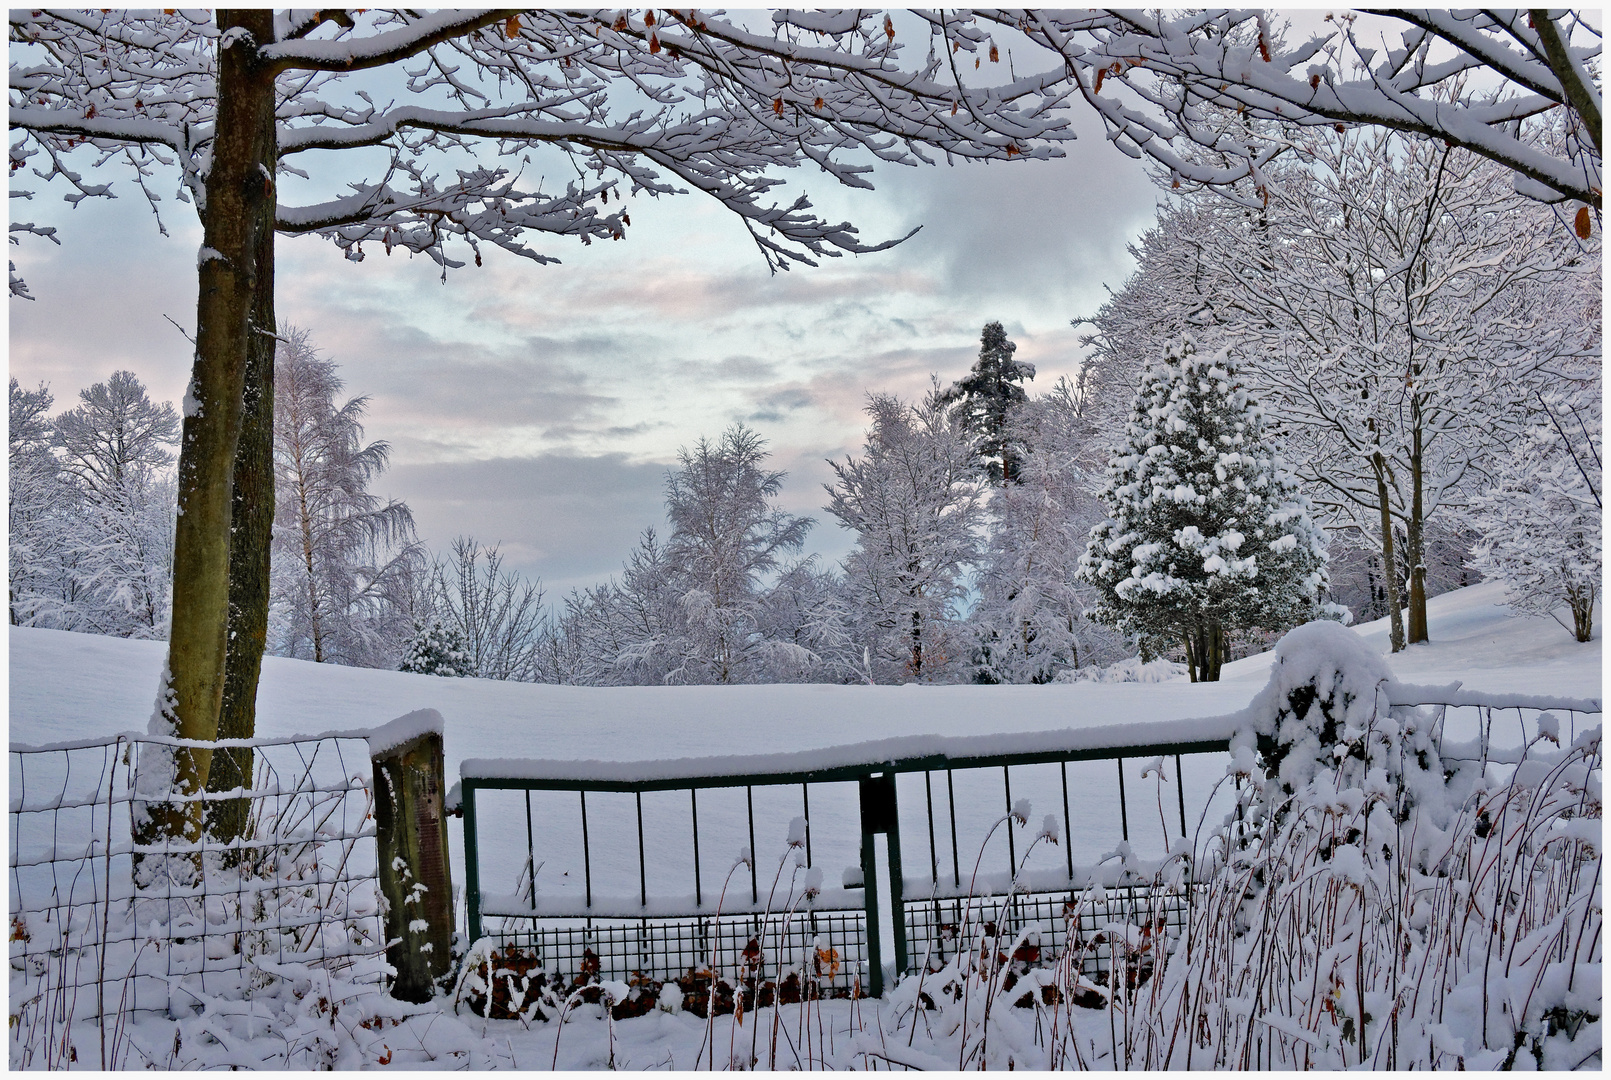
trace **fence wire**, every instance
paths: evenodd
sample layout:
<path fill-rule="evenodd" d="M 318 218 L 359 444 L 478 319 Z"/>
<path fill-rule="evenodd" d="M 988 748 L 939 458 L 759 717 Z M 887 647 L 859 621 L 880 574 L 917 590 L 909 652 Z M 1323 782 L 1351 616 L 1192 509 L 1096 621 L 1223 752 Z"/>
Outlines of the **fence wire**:
<path fill-rule="evenodd" d="M 807 910 L 789 913 L 673 918 L 548 920 L 508 918 L 495 935 L 501 943 L 514 946 L 563 979 L 596 977 L 633 983 L 677 981 L 692 973 L 710 970 L 725 981 L 753 980 L 758 984 L 780 983 L 797 972 L 817 983 L 825 993 L 849 992 L 866 963 L 866 918 L 863 910 Z"/>
<path fill-rule="evenodd" d="M 148 1009 L 179 1016 L 213 1002 L 248 999 L 296 964 L 320 968 L 357 983 L 381 983 L 385 975 L 369 756 L 362 738 L 255 740 L 209 744 L 123 734 L 113 739 L 10 752 L 10 948 L 13 1038 L 26 1058 L 42 1051 L 45 1060 L 13 1060 L 13 1065 L 52 1064 L 51 1047 L 67 1044 L 64 1027 L 77 1019 L 100 1022 L 103 1056 L 127 1014 Z M 138 793 L 140 769 L 162 768 L 179 746 L 228 747 L 240 758 L 250 754 L 250 786 L 192 797 Z M 235 815 L 240 834 L 221 839 L 211 827 L 199 840 L 143 836 L 136 824 L 150 814 L 194 812 L 197 802 L 210 823 Z"/>

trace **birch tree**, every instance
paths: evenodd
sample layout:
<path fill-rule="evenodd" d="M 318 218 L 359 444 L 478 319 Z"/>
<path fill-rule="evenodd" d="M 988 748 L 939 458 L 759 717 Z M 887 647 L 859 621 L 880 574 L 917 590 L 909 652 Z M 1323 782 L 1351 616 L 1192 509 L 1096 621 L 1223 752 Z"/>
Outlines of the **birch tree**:
<path fill-rule="evenodd" d="M 410 630 L 404 594 L 410 570 L 422 553 L 413 539 L 413 518 L 406 504 L 382 500 L 367 488 L 386 468 L 390 447 L 382 441 L 364 443 L 362 419 L 368 405 L 365 396 L 338 402 L 343 385 L 333 360 L 315 350 L 306 331 L 283 325 L 277 361 L 275 419 L 278 508 L 276 523 L 273 602 L 277 617 L 275 653 L 320 663 L 392 667 Z"/>

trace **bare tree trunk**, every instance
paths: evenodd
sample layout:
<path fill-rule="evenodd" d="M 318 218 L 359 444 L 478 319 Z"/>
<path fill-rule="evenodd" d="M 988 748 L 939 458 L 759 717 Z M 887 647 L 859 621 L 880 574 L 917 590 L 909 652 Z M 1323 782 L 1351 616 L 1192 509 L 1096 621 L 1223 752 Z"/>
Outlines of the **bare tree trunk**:
<path fill-rule="evenodd" d="M 1592 590 L 1569 593 L 1569 603 L 1573 618 L 1575 639 L 1579 642 L 1589 642 L 1592 637 L 1593 607 L 1596 593 Z"/>
<path fill-rule="evenodd" d="M 223 693 L 229 611 L 230 524 L 234 463 L 241 427 L 250 317 L 255 299 L 257 240 L 265 219 L 262 204 L 273 199 L 272 180 L 258 170 L 274 137 L 274 77 L 256 63 L 256 47 L 272 40 L 272 13 L 265 10 L 221 10 L 217 17 L 221 29 L 246 31 L 219 52 L 217 128 L 206 189 L 193 373 L 187 397 L 178 472 L 178 519 L 175 533 L 173 607 L 167 677 L 158 704 L 180 738 L 216 739 Z M 207 784 L 212 751 L 184 748 L 176 753 L 174 787 L 180 793 L 200 792 Z M 197 812 L 153 817 L 151 825 L 162 835 L 199 832 L 201 814 Z"/>
<path fill-rule="evenodd" d="M 1378 450 L 1372 459 L 1376 479 L 1382 532 L 1382 554 L 1385 570 L 1384 574 L 1387 606 L 1389 611 L 1389 623 L 1391 651 L 1395 653 L 1404 650 L 1405 643 L 1400 600 L 1397 581 L 1392 528 L 1391 507 L 1386 473 L 1387 469 L 1384 457 Z"/>
<path fill-rule="evenodd" d="M 229 617 L 224 688 L 218 737 L 249 739 L 255 735 L 255 702 L 266 641 L 269 602 L 272 529 L 275 507 L 273 453 L 274 375 L 277 324 L 274 299 L 274 199 L 262 202 L 257 247 L 257 280 L 248 344 L 242 429 L 234 463 L 229 575 Z M 254 755 L 249 748 L 233 748 L 216 753 L 206 789 L 214 792 L 251 787 Z M 209 832 L 225 841 L 243 835 L 248 811 L 247 799 L 239 799 L 213 805 L 209 815 Z M 269 175 L 276 175 L 275 144 L 269 141 L 270 159 L 263 163 Z"/>
<path fill-rule="evenodd" d="M 912 613 L 911 644 L 911 655 L 910 666 L 913 679 L 920 682 L 922 678 L 923 656 L 921 621 L 921 614 L 915 611 Z"/>
<path fill-rule="evenodd" d="M 1414 452 L 1411 461 L 1412 496 L 1409 519 L 1407 524 L 1406 553 L 1410 581 L 1408 644 L 1429 641 L 1426 605 L 1427 601 L 1426 593 L 1425 540 L 1423 500 L 1423 463 L 1420 426 L 1417 422 L 1413 437 Z"/>

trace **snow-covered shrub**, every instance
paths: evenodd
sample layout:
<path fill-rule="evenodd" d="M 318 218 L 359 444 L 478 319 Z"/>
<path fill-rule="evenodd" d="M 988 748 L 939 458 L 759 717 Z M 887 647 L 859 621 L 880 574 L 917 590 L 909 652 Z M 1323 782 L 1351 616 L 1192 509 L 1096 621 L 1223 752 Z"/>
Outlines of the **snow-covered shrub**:
<path fill-rule="evenodd" d="M 1233 770 L 1250 781 L 1192 872 L 1198 882 L 1188 922 L 1144 996 L 1125 1051 L 1132 1066 L 1233 1068 L 1582 1066 L 1600 1059 L 1600 728 L 1585 732 L 1569 747 L 1557 746 L 1558 725 L 1547 713 L 1515 766 L 1487 761 L 1481 748 L 1466 748 L 1474 761 L 1439 757 L 1441 710 L 1387 706 L 1380 692 L 1388 677 L 1382 662 L 1342 630 L 1315 623 L 1285 637 L 1270 684 L 1249 710 L 1250 721 L 1235 741 Z"/>
<path fill-rule="evenodd" d="M 1055 681 L 1059 683 L 1089 682 L 1106 683 L 1153 683 L 1173 680 L 1186 675 L 1188 670 L 1184 664 L 1161 657 L 1146 661 L 1138 657 L 1132 657 L 1103 666 L 1074 669 L 1061 672 Z"/>
<path fill-rule="evenodd" d="M 1318 595 L 1327 583 L 1325 537 L 1311 520 L 1311 505 L 1264 436 L 1264 411 L 1251 397 L 1226 353 L 1199 358 L 1189 337 L 1146 371 L 1134 400 L 1123 446 L 1116 448 L 1101 496 L 1112 516 L 1094 527 L 1079 572 L 1100 594 L 1091 616 L 1137 637 L 1156 654 L 1183 642 L 1193 681 L 1216 681 L 1227 654 L 1226 633 L 1241 629 L 1284 629 L 1324 614 Z"/>
<path fill-rule="evenodd" d="M 1067 904 L 1070 944 L 1053 954 L 1039 948 L 1047 927 L 1026 926 L 1000 941 L 984 919 L 960 928 L 961 949 L 944 965 L 923 964 L 888 996 L 883 1028 L 857 1043 L 867 1056 L 928 1068 L 1548 1068 L 1597 1067 L 1601 1056 L 1601 752 L 1598 726 L 1562 747 L 1559 721 L 1543 713 L 1533 741 L 1503 764 L 1485 757 L 1485 744 L 1440 749 L 1441 709 L 1389 706 L 1387 667 L 1357 637 L 1330 623 L 1314 623 L 1284 637 L 1270 683 L 1250 707 L 1234 743 L 1232 774 L 1242 784 L 1235 808 L 1194 847 L 1179 843 L 1157 864 L 1135 859 L 1124 846 L 1109 858 L 1136 893 L 1094 939 L 1077 940 L 1072 927 L 1107 898 L 1098 873 Z M 1093 948 L 1107 977 L 1088 977 Z"/>
<path fill-rule="evenodd" d="M 463 634 L 454 627 L 446 626 L 438 618 L 427 621 L 416 621 L 413 636 L 409 642 L 407 651 L 399 671 L 450 677 L 467 677 L 474 674 L 472 662 L 468 654 Z"/>

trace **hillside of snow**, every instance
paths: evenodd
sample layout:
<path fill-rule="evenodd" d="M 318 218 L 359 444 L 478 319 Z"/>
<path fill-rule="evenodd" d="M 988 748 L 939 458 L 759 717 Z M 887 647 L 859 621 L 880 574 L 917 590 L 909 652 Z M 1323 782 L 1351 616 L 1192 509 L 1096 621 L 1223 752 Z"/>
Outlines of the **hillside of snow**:
<path fill-rule="evenodd" d="M 588 688 L 456 679 L 326 665 L 273 657 L 265 659 L 259 701 L 259 736 L 373 727 L 419 708 L 435 708 L 446 720 L 446 753 L 450 775 L 463 758 L 506 757 L 621 760 L 794 751 L 916 734 L 960 735 L 1043 730 L 1220 715 L 1242 709 L 1267 679 L 1271 653 L 1228 663 L 1218 684 L 1165 683 L 1026 686 L 879 687 L 803 685 L 704 687 Z M 1552 619 L 1510 616 L 1500 583 L 1488 582 L 1434 598 L 1429 604 L 1430 641 L 1388 659 L 1401 680 L 1439 685 L 1458 680 L 1471 689 L 1598 698 L 1602 687 L 1600 639 L 1580 645 Z M 163 662 L 165 644 L 12 626 L 10 633 L 10 740 L 35 745 L 146 728 Z M 1388 653 L 1386 619 L 1355 628 L 1370 645 Z"/>

